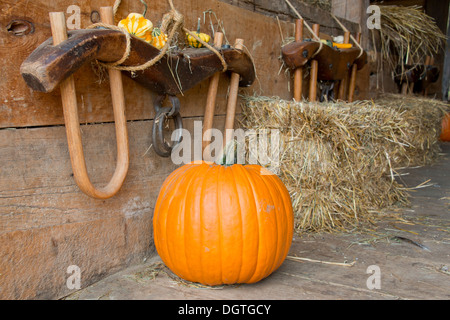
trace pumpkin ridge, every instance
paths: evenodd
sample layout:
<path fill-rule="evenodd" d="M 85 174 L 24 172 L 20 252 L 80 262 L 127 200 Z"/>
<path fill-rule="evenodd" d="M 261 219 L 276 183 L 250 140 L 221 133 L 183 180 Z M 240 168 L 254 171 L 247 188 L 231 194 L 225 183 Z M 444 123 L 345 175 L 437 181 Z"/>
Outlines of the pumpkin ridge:
<path fill-rule="evenodd" d="M 219 255 L 218 255 L 220 259 L 220 278 L 222 282 L 223 283 L 224 283 L 223 274 L 222 254 L 223 250 L 222 227 L 222 216 L 221 218 L 222 210 L 222 195 L 221 191 L 222 191 L 221 185 L 222 187 L 220 176 L 221 178 L 222 170 L 224 169 L 223 165 L 218 167 L 217 182 L 217 195 L 218 193 L 217 200 L 217 208 L 219 208 L 218 213 L 218 221 L 217 221 L 219 229 Z"/>
<path fill-rule="evenodd" d="M 184 171 L 180 168 L 171 173 L 166 179 L 160 189 L 158 198 L 157 199 L 154 210 L 154 214 L 152 218 L 154 226 L 154 231 L 155 229 L 155 225 L 156 221 L 159 221 L 159 217 L 161 216 L 161 212 L 160 208 L 163 201 L 166 197 L 169 190 L 170 192 L 173 188 L 173 184 L 175 180 L 176 181 L 179 175 L 183 174 L 189 169 L 191 168 L 188 167 L 183 167 Z M 157 239 L 154 240 L 157 241 Z"/>
<path fill-rule="evenodd" d="M 160 197 L 158 197 L 157 203 L 155 207 L 155 211 L 158 211 L 157 216 L 153 216 L 154 222 L 154 230 L 155 246 L 159 252 L 160 256 L 164 256 L 163 262 L 167 265 L 173 266 L 172 259 L 170 255 L 170 251 L 168 247 L 168 241 L 161 242 L 159 241 L 159 237 L 156 235 L 160 233 L 163 234 L 162 238 L 167 240 L 167 220 L 168 216 L 167 213 L 173 201 L 173 197 L 169 197 L 166 201 L 166 197 L 168 196 L 167 192 Z M 174 189 L 166 187 L 167 181 L 165 181 L 161 189 L 164 189 L 170 191 L 170 193 L 174 193 L 180 187 L 176 184 Z M 179 172 L 177 168 L 170 176 L 169 174 L 169 180 L 174 181 L 179 176 Z M 169 203 L 165 206 L 165 210 L 162 212 L 163 218 L 159 218 L 161 210 L 161 204 L 167 201 Z M 157 226 L 155 221 L 159 224 Z M 184 173 L 187 171 L 189 170 L 185 170 Z M 163 226 L 160 225 L 163 224 Z"/>
<path fill-rule="evenodd" d="M 293 215 L 292 206 L 288 206 L 291 204 L 291 200 L 290 195 L 288 191 L 284 185 L 279 177 L 275 175 L 269 177 L 275 182 L 276 187 L 281 195 L 285 213 L 288 230 L 287 228 L 287 240 L 289 245 L 286 246 L 283 255 L 283 261 L 280 261 L 280 265 L 277 267 L 281 266 L 281 265 L 287 255 L 291 245 L 292 241 L 293 233 L 294 229 L 293 220 Z"/>
<path fill-rule="evenodd" d="M 260 239 L 261 235 L 260 234 L 261 230 L 260 225 L 260 216 L 261 215 L 257 214 L 257 218 L 258 224 L 257 223 L 258 228 L 257 232 L 259 236 L 258 237 L 257 253 L 256 258 L 256 262 L 254 270 L 251 277 L 247 280 L 246 281 L 246 282 L 251 283 L 256 274 L 257 269 L 258 270 L 261 246 Z M 252 192 L 255 208 L 254 207 L 255 212 L 258 212 L 257 207 L 258 209 L 258 202 L 256 197 L 258 194 L 253 183 L 253 181 L 251 177 L 250 172 L 248 169 L 243 166 L 243 171 L 248 183 L 250 186 L 252 190 Z"/>
<path fill-rule="evenodd" d="M 186 202 L 191 199 L 185 196 L 183 200 L 183 215 L 184 213 L 183 221 L 184 225 L 183 228 L 183 237 L 184 253 L 184 257 L 188 272 L 189 276 L 189 279 L 194 279 L 194 278 L 191 272 L 192 268 L 192 263 L 190 266 L 189 262 L 190 260 L 188 254 L 188 243 L 189 239 L 187 239 L 187 234 L 186 230 L 189 226 L 186 222 L 186 217 L 189 213 L 186 209 Z M 203 174 L 210 169 L 206 167 L 203 170 L 204 165 L 202 164 L 193 166 L 197 169 L 194 173 L 188 184 L 185 188 L 187 192 L 184 194 L 190 194 L 189 189 L 192 185 L 194 180 L 201 178 L 202 179 L 201 184 L 202 188 L 201 189 L 201 193 L 203 193 L 203 185 L 206 179 L 207 175 Z M 200 260 L 200 272 L 201 281 L 204 282 L 204 275 L 202 261 Z M 202 225 L 202 219 L 203 213 L 201 200 L 199 205 L 200 211 L 199 218 L 200 222 L 200 225 Z M 202 233 L 200 233 L 200 243 L 203 243 Z M 201 170 L 197 170 L 200 166 Z M 197 274 L 199 272 L 194 272 Z"/>
<path fill-rule="evenodd" d="M 160 191 L 160 193 L 164 190 L 163 198 L 164 197 L 165 198 L 167 194 L 167 192 L 173 188 L 173 185 L 178 178 L 179 176 L 183 176 L 188 170 L 192 169 L 192 166 L 185 166 L 178 168 L 174 173 L 169 176 L 169 178 L 171 180 L 166 181 Z"/>
<path fill-rule="evenodd" d="M 242 249 L 243 251 L 241 269 L 239 283 L 247 283 L 253 276 L 257 268 L 257 259 L 255 260 L 255 264 L 251 270 L 246 270 L 251 265 L 247 258 L 249 253 L 247 248 L 246 252 L 244 245 Z M 252 195 L 251 197 L 252 201 L 251 200 L 253 210 L 255 205 L 256 207 L 256 202 L 253 188 L 249 181 L 247 174 L 246 166 L 240 165 L 234 165 L 235 170 L 237 171 L 236 176 L 237 176 L 236 180 L 240 180 L 242 185 L 244 189 L 251 191 Z M 244 225 L 244 221 L 242 213 L 246 214 L 241 209 L 242 234 L 246 234 L 246 229 Z M 256 256 L 258 257 L 259 247 L 259 235 L 257 241 L 256 248 L 251 251 L 251 253 L 256 252 Z M 259 223 L 258 218 L 254 218 L 257 220 L 258 229 L 259 227 Z M 245 242 L 246 238 L 243 238 L 243 245 Z M 242 274 L 243 269 L 246 271 Z M 239 198 L 241 195 L 239 193 Z"/>
<path fill-rule="evenodd" d="M 278 201 L 275 201 L 273 193 L 273 187 L 267 183 L 269 171 L 263 167 L 252 166 L 247 169 L 254 172 L 254 176 L 255 182 L 260 188 L 262 194 L 261 199 L 263 200 L 267 199 L 268 205 L 274 205 L 273 211 L 274 211 L 273 219 L 275 224 L 275 228 L 269 228 L 274 232 L 270 234 L 272 238 L 276 239 L 276 245 L 274 248 L 269 248 L 272 250 L 275 248 L 275 252 L 273 252 L 265 258 L 268 259 L 264 261 L 264 265 L 270 266 L 270 268 L 266 268 L 262 274 L 271 274 L 275 270 L 274 266 L 279 259 L 278 255 L 279 251 L 279 246 L 280 240 L 279 238 L 281 234 L 279 228 L 279 220 L 278 211 L 276 205 Z M 267 208 L 262 207 L 262 212 L 267 212 Z M 266 251 L 270 249 L 265 246 Z M 263 173 L 263 171 L 267 171 L 267 174 Z M 263 191 L 263 185 L 266 188 Z"/>
<path fill-rule="evenodd" d="M 153 216 L 154 239 L 156 248 L 164 251 L 164 254 L 159 254 L 170 258 L 167 243 L 160 243 L 159 238 L 155 233 L 159 233 L 164 234 L 163 239 L 167 239 L 167 215 L 166 213 L 171 204 L 173 199 L 170 197 L 168 201 L 166 198 L 168 191 L 174 192 L 173 187 L 169 188 L 173 181 L 177 180 L 178 176 L 183 174 L 191 168 L 186 166 L 185 170 L 177 169 L 171 174 L 169 176 L 163 184 L 160 191 L 160 196 L 158 196 L 154 211 L 157 214 Z M 166 206 L 166 211 L 162 212 L 161 206 L 166 200 L 168 203 Z M 163 221 L 164 226 L 161 226 L 161 220 Z M 175 191 L 179 188 L 175 185 Z M 160 215 L 163 215 L 163 219 L 160 219 Z M 161 193 L 164 189 L 164 194 Z M 171 260 L 169 263 L 172 264 Z"/>
<path fill-rule="evenodd" d="M 278 221 L 278 214 L 277 214 L 279 210 L 276 206 L 274 209 L 275 213 L 275 219 L 277 235 L 276 238 L 276 251 L 274 256 L 273 254 L 273 260 L 270 269 L 270 273 L 275 270 L 275 266 L 278 262 L 278 260 L 280 260 L 279 254 L 280 250 L 280 244 L 279 246 L 280 241 L 279 237 L 280 237 L 281 230 L 279 229 L 280 227 Z M 268 185 L 264 176 L 258 176 L 262 181 L 269 193 L 271 202 L 275 205 L 277 201 L 274 200 L 274 197 L 272 193 L 271 186 Z"/>
<path fill-rule="evenodd" d="M 206 174 L 210 171 L 215 170 L 215 166 L 211 166 L 207 167 L 203 175 L 203 180 L 201 184 L 201 190 L 200 207 L 199 205 L 200 211 L 200 216 L 199 214 L 200 220 L 200 225 L 203 226 L 203 217 L 204 213 L 202 199 L 203 201 L 204 197 L 203 194 L 206 189 L 205 185 L 207 181 L 208 174 Z M 202 259 L 200 260 L 201 268 L 200 276 L 201 278 L 201 283 L 205 283 L 205 279 L 204 277 L 205 273 L 204 271 L 205 269 L 204 264 Z M 204 241 L 204 236 L 202 231 L 200 234 L 201 239 L 200 240 L 200 244 L 203 245 Z"/>
<path fill-rule="evenodd" d="M 175 189 L 172 194 L 176 194 L 178 190 L 182 186 L 186 186 L 186 190 L 190 186 L 195 177 L 197 170 L 195 170 L 198 166 L 190 166 L 184 173 L 181 177 L 182 181 L 186 181 L 187 182 L 177 184 Z M 176 215 L 178 210 L 170 210 L 171 206 L 177 201 L 173 201 L 175 197 L 171 197 L 168 199 L 170 202 L 167 207 L 165 219 L 166 221 L 166 227 L 167 225 L 167 220 L 169 220 L 169 213 L 173 211 Z M 166 255 L 170 261 L 171 266 L 177 265 L 173 263 L 174 259 L 178 261 L 178 257 L 173 257 L 173 250 L 168 250 Z M 186 199 L 185 196 L 181 202 L 182 206 L 182 211 L 185 212 L 185 201 Z M 191 276 L 189 265 L 186 260 L 186 267 L 187 273 Z M 185 219 L 183 216 L 183 224 L 185 223 Z M 166 243 L 166 247 L 169 248 L 168 243 Z M 165 229 L 167 235 L 167 226 Z M 186 234 L 183 234 L 184 239 Z M 186 252 L 185 248 L 182 249 Z M 177 268 L 177 273 L 179 272 Z"/>
<path fill-rule="evenodd" d="M 239 206 L 239 214 L 241 230 L 241 237 L 243 243 L 244 241 L 244 234 L 243 225 L 242 210 L 242 206 L 241 208 L 242 203 L 240 200 L 239 193 L 237 187 L 237 180 L 233 169 L 231 166 L 230 170 L 233 181 L 234 196 L 235 196 L 238 202 Z M 239 267 L 239 271 L 237 279 L 238 279 L 237 282 L 240 282 L 242 270 L 244 263 L 244 248 L 242 245 L 241 256 L 241 262 Z"/>

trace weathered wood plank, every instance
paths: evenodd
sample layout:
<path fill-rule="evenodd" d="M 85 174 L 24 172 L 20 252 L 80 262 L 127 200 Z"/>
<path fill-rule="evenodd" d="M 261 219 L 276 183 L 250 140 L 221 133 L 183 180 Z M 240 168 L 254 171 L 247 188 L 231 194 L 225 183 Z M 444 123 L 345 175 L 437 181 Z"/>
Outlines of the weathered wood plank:
<path fill-rule="evenodd" d="M 293 22 L 297 17 L 295 14 L 283 0 L 278 1 L 266 0 L 220 0 L 222 1 L 236 6 L 242 8 L 269 16 L 273 17 L 277 17 L 282 20 Z M 326 34 L 333 35 L 335 36 L 343 33 L 341 29 L 331 16 L 329 12 L 320 8 L 308 4 L 301 0 L 289 0 L 292 4 L 299 12 L 308 24 L 320 23 L 322 32 Z M 342 21 L 349 30 L 354 33 L 358 32 L 359 28 L 357 23 L 350 19 L 347 19 Z M 353 0 L 357 2 L 361 0 Z"/>

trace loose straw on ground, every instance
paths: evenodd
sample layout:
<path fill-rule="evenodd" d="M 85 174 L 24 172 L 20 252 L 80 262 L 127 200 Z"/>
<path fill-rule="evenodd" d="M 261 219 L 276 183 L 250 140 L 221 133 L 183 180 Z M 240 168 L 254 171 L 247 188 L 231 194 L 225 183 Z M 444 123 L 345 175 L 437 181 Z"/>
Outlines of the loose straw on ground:
<path fill-rule="evenodd" d="M 324 264 L 331 265 L 342 266 L 347 267 L 351 267 L 355 265 L 356 264 L 356 260 L 351 263 L 341 263 L 325 261 L 312 259 L 307 258 L 303 258 L 294 256 L 287 256 L 286 258 L 287 260 L 296 261 L 308 262 Z"/>

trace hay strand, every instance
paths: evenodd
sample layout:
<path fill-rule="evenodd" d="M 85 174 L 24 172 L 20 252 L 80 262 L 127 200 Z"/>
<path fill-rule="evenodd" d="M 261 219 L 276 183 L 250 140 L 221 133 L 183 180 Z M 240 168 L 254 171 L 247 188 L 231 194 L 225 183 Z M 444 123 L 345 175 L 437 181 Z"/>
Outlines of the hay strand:
<path fill-rule="evenodd" d="M 380 44 L 383 61 L 387 62 L 390 69 L 394 72 L 402 74 L 407 71 L 405 65 L 424 64 L 426 56 L 435 56 L 442 48 L 447 38 L 438 27 L 434 19 L 423 12 L 423 8 L 419 6 L 406 7 L 390 5 L 391 6 L 380 6 L 381 14 Z M 377 32 L 375 29 L 371 31 Z"/>

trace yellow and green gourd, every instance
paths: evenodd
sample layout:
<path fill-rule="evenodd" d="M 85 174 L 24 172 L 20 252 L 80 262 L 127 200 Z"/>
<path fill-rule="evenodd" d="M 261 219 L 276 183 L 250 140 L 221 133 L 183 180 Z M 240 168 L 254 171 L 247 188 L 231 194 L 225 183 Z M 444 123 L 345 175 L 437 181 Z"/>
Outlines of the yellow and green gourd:
<path fill-rule="evenodd" d="M 123 28 L 129 33 L 148 42 L 150 42 L 152 38 L 151 34 L 153 30 L 153 23 L 149 20 L 145 18 L 142 14 L 136 13 L 130 13 L 127 18 L 120 21 L 118 26 Z"/>
<path fill-rule="evenodd" d="M 188 45 L 195 48 L 199 48 L 203 47 L 203 44 L 196 39 L 191 35 L 188 33 L 186 33 L 186 38 Z M 200 31 L 200 17 L 198 20 L 198 27 L 196 32 L 191 32 L 193 33 L 203 41 L 207 43 L 209 42 L 211 38 L 208 34 L 202 33 Z"/>
<path fill-rule="evenodd" d="M 151 33 L 151 39 L 150 44 L 159 49 L 162 49 L 166 43 L 168 39 L 167 35 L 163 32 L 162 32 L 160 28 L 154 27 Z"/>

